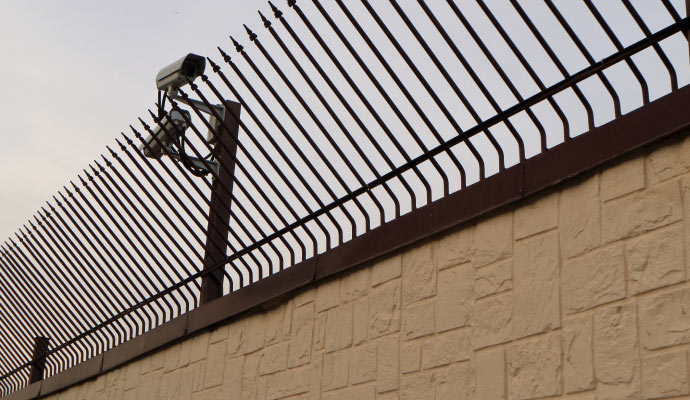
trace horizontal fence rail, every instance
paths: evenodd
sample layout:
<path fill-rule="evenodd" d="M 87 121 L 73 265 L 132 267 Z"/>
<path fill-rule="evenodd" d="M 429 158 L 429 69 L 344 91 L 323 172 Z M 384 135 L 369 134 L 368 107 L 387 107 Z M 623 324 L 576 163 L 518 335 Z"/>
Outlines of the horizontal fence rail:
<path fill-rule="evenodd" d="M 54 375 L 148 331 L 220 295 L 231 293 L 340 245 L 393 220 L 517 164 L 674 91 L 690 82 L 687 34 L 690 24 L 683 1 L 503 0 L 440 1 L 290 0 L 284 10 L 269 2 L 254 27 L 245 26 L 247 37 L 235 38 L 207 59 L 211 71 L 158 103 L 41 208 L 15 235 L 0 245 L 0 395 L 7 395 L 37 380 Z M 158 144 L 145 142 L 157 127 L 178 138 L 175 157 L 147 158 L 142 150 Z M 189 128 L 182 135 L 164 124 L 172 111 L 180 111 Z M 217 287 L 217 295 L 202 296 L 208 285 Z M 237 131 L 216 122 L 234 120 Z"/>

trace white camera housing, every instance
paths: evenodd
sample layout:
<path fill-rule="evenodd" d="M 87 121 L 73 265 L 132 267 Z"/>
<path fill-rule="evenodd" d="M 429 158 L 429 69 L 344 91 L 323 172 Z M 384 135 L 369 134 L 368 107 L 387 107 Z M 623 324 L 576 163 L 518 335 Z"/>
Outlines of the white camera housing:
<path fill-rule="evenodd" d="M 142 143 L 139 148 L 146 157 L 159 159 L 163 153 L 163 147 L 169 148 L 171 144 L 177 139 L 178 135 L 184 132 L 188 128 L 186 121 L 190 120 L 191 116 L 189 112 L 185 110 L 173 110 L 163 117 L 161 121 L 153 130 L 153 136 L 149 136 L 145 139 L 145 143 Z M 155 141 L 154 137 L 159 139 Z"/>
<path fill-rule="evenodd" d="M 171 93 L 177 93 L 177 89 L 185 85 L 199 76 L 203 74 L 206 61 L 204 57 L 190 53 L 160 70 L 156 77 L 157 89 Z"/>

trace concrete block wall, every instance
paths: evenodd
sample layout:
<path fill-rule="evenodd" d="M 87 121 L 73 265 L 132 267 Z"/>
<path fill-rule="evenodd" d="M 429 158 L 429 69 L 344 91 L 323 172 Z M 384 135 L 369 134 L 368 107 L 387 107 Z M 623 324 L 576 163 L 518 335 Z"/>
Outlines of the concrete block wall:
<path fill-rule="evenodd" d="M 415 400 L 474 399 L 478 400 L 577 399 L 583 400 L 689 398 L 690 297 L 689 266 L 686 254 L 690 249 L 690 139 L 676 138 L 517 205 L 353 271 L 291 294 L 282 300 L 51 397 L 56 400 L 99 399 L 290 399 Z"/>

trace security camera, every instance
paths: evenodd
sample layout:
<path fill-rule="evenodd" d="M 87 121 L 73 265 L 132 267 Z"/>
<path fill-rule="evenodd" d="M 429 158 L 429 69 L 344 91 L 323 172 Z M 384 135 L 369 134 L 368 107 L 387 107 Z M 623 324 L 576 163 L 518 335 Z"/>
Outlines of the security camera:
<path fill-rule="evenodd" d="M 172 110 L 170 113 L 165 115 L 153 131 L 153 136 L 149 136 L 145 139 L 145 143 L 140 144 L 140 149 L 146 157 L 159 159 L 163 153 L 163 147 L 170 149 L 172 143 L 176 141 L 178 136 L 184 132 L 188 127 L 186 122 L 192 118 L 189 112 L 185 110 Z M 154 137 L 158 139 L 156 141 Z"/>
<path fill-rule="evenodd" d="M 199 76 L 203 74 L 206 62 L 204 57 L 191 53 L 187 55 L 160 70 L 156 77 L 157 89 L 173 94 L 177 93 L 177 89 L 185 85 Z"/>

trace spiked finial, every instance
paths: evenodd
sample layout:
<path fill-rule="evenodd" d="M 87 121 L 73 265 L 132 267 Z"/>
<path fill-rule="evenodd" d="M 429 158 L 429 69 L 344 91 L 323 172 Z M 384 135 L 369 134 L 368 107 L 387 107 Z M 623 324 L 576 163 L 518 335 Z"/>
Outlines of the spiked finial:
<path fill-rule="evenodd" d="M 112 150 L 109 146 L 106 146 L 106 147 L 109 151 L 113 157 L 117 157 L 117 153 Z M 117 142 L 117 139 L 116 140 Z"/>
<path fill-rule="evenodd" d="M 282 17 L 283 13 L 270 1 L 268 2 L 274 14 L 275 18 L 279 19 L 280 18 Z"/>
<path fill-rule="evenodd" d="M 148 131 L 150 128 L 150 127 L 142 118 L 138 117 L 138 119 L 142 126 Z M 137 130 L 131 125 L 129 125 L 130 129 L 134 132 Z M 153 120 L 157 123 L 158 121 Z"/>
<path fill-rule="evenodd" d="M 221 55 L 226 63 L 228 63 L 231 61 L 231 57 L 219 47 L 217 47 L 217 48 L 221 54 Z"/>
<path fill-rule="evenodd" d="M 105 168 L 96 160 L 94 160 L 94 162 L 98 167 L 101 172 L 104 172 L 105 170 Z"/>
<path fill-rule="evenodd" d="M 110 161 L 102 154 L 101 155 L 101 156 L 105 163 L 107 167 L 110 167 L 112 165 Z"/>
<path fill-rule="evenodd" d="M 121 134 L 124 138 L 127 144 L 131 146 L 133 145 L 133 141 L 125 134 L 122 131 Z"/>
<path fill-rule="evenodd" d="M 264 25 L 264 27 L 268 28 L 271 26 L 271 22 L 260 12 L 262 11 L 258 11 L 259 14 L 262 21 Z"/>
<path fill-rule="evenodd" d="M 43 223 L 42 220 L 41 220 L 35 215 L 33 215 L 33 216 L 36 221 L 38 225 L 42 227 Z M 41 215 L 42 218 L 46 218 L 44 216 L 39 213 L 41 212 L 38 212 L 38 215 Z"/>
<path fill-rule="evenodd" d="M 36 226 L 32 223 L 34 222 L 30 220 L 28 221 L 30 225 L 32 228 L 32 230 L 36 230 Z M 35 216 L 34 217 L 35 219 Z M 40 226 L 40 223 L 39 224 Z"/>
<path fill-rule="evenodd" d="M 245 29 L 249 37 L 250 41 L 254 41 L 257 37 L 257 36 L 246 24 L 242 24 Z"/>
<path fill-rule="evenodd" d="M 156 124 L 160 123 L 160 121 L 154 113 L 150 109 L 146 109 Z M 138 118 L 144 129 L 148 131 L 150 129 L 149 128 L 141 118 Z M 130 125 L 130 127 L 133 132 L 138 139 L 141 135 L 137 136 L 138 132 L 134 127 Z"/>
<path fill-rule="evenodd" d="M 63 201 L 67 201 L 67 199 L 63 194 L 62 192 L 58 191 L 58 193 L 62 199 Z M 71 197 L 73 196 L 71 192 L 64 186 L 63 187 L 66 192 L 67 192 L 69 197 Z M 54 195 L 53 197 L 56 202 L 58 202 L 57 197 L 56 199 Z"/>
<path fill-rule="evenodd" d="M 91 169 L 94 175 L 94 176 L 98 177 L 99 175 L 99 171 L 94 167 L 92 166 L 94 165 L 89 164 L 89 166 Z"/>
<path fill-rule="evenodd" d="M 230 38 L 232 42 L 235 47 L 237 52 L 239 53 L 243 51 L 243 46 L 236 41 L 231 35 Z"/>
<path fill-rule="evenodd" d="M 207 57 L 207 59 L 209 63 L 212 67 L 212 70 L 216 73 L 220 71 L 220 68 L 211 58 Z M 203 78 L 202 76 L 202 80 L 207 81 Z M 219 49 L 221 48 L 217 48 L 221 51 L 222 54 L 222 50 Z"/>
<path fill-rule="evenodd" d="M 52 215 L 43 207 L 41 207 L 45 215 L 43 219 L 48 218 Z M 50 203 L 46 202 L 49 206 L 49 207 L 54 213 L 54 209 Z"/>

